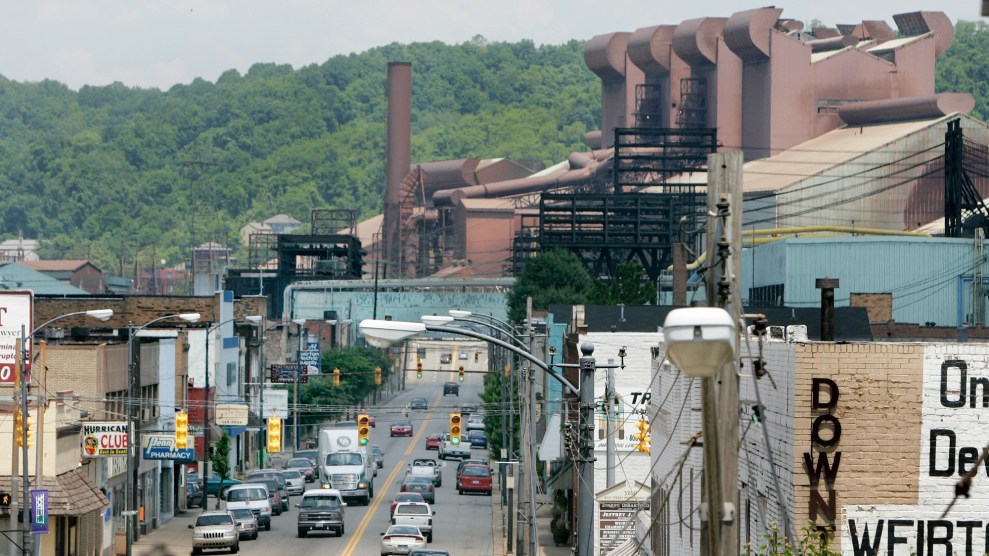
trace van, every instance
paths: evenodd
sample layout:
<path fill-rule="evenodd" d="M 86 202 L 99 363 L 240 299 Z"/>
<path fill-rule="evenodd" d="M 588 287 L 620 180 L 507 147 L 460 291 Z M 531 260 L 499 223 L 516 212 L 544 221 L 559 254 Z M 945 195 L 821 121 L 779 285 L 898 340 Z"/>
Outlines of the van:
<path fill-rule="evenodd" d="M 266 531 L 270 531 L 271 525 L 272 508 L 267 487 L 263 484 L 243 483 L 227 488 L 224 496 L 225 504 L 228 510 L 243 508 L 249 509 L 255 515 L 259 527 L 264 527 Z"/>
<path fill-rule="evenodd" d="M 268 468 L 252 470 L 248 473 L 246 479 L 249 481 L 260 479 L 271 479 L 275 480 L 278 486 L 278 490 L 280 495 L 281 506 L 280 511 L 287 511 L 290 506 L 290 496 L 287 487 L 287 483 L 280 470 Z"/>

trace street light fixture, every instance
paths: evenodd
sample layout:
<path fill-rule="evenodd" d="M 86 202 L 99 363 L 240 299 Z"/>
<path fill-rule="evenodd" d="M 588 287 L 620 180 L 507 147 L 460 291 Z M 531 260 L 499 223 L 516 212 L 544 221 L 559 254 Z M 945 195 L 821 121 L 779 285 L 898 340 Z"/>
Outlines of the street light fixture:
<path fill-rule="evenodd" d="M 125 483 L 125 499 L 130 507 L 123 513 L 126 527 L 126 556 L 132 556 L 132 546 L 134 541 L 136 522 L 131 523 L 131 517 L 136 517 L 138 504 L 137 497 L 137 473 L 138 469 L 136 459 L 137 451 L 135 447 L 138 434 L 137 425 L 135 418 L 135 407 L 139 394 L 139 375 L 134 358 L 134 340 L 140 332 L 151 325 L 164 320 L 177 319 L 192 323 L 197 322 L 200 318 L 200 313 L 182 313 L 167 315 L 153 319 L 139 327 L 134 327 L 132 323 L 128 323 L 127 357 L 128 371 L 128 431 L 127 481 Z"/>
<path fill-rule="evenodd" d="M 710 377 L 734 357 L 737 336 L 734 322 L 726 310 L 713 307 L 692 307 L 675 309 L 669 312 L 664 322 L 663 333 L 669 359 L 688 376 L 701 378 Z"/>

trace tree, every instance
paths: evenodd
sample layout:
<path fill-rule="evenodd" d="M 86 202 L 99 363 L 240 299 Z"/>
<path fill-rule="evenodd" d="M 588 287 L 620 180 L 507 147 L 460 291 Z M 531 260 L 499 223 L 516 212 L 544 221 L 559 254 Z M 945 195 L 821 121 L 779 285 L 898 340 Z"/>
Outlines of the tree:
<path fill-rule="evenodd" d="M 592 291 L 589 297 L 589 303 L 601 305 L 615 305 L 619 304 L 636 305 L 643 305 L 655 301 L 656 293 L 656 288 L 648 278 L 643 267 L 635 261 L 626 261 L 619 264 L 615 276 L 608 282 L 596 280 Z"/>
<path fill-rule="evenodd" d="M 336 420 L 345 412 L 345 408 L 359 406 L 368 394 L 375 390 L 374 377 L 375 367 L 381 367 L 383 380 L 387 380 L 392 363 L 383 351 L 368 347 L 353 347 L 323 352 L 321 362 L 321 376 L 302 386 L 300 393 L 300 402 L 311 409 L 301 421 L 308 424 L 314 424 Z M 332 372 L 337 368 L 341 370 L 341 383 L 339 387 L 333 385 Z"/>
<path fill-rule="evenodd" d="M 528 297 L 532 296 L 534 309 L 546 309 L 551 304 L 586 304 L 594 283 L 588 272 L 576 255 L 566 250 L 556 249 L 542 252 L 530 259 L 523 265 L 521 273 L 512 289 L 508 294 L 509 319 L 513 322 L 520 322 L 525 319 L 526 301 Z"/>
<path fill-rule="evenodd" d="M 213 448 L 213 452 L 211 456 L 211 462 L 214 474 L 220 477 L 220 481 L 217 493 L 216 508 L 220 509 L 220 501 L 223 490 L 224 482 L 230 478 L 231 469 L 229 462 L 230 440 L 229 435 L 224 428 L 221 438 L 216 443 Z M 208 430 L 205 434 L 209 434 Z M 205 480 L 209 480 L 208 476 Z"/>

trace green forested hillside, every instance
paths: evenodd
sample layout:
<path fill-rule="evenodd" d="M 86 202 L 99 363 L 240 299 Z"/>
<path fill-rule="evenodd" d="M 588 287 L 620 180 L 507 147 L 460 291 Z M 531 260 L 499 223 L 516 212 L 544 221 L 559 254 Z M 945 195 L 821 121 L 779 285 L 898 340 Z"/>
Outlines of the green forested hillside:
<path fill-rule="evenodd" d="M 299 69 L 269 64 L 254 65 L 245 76 L 230 70 L 213 83 L 201 80 L 165 91 L 133 89 L 119 84 L 73 91 L 56 82 L 20 83 L 0 78 L 0 239 L 19 236 L 43 239 L 46 258 L 89 258 L 106 271 L 132 273 L 135 264 L 150 268 L 152 258 L 172 265 L 182 261 L 190 245 L 212 240 L 241 248 L 237 231 L 248 222 L 285 212 L 306 223 L 312 208 L 355 209 L 362 218 L 380 211 L 384 174 L 386 64 L 393 60 L 413 63 L 413 161 L 425 161 L 467 157 L 537 158 L 550 165 L 583 148 L 582 133 L 599 126 L 600 84 L 583 62 L 584 42 L 537 47 L 532 43 L 487 43 L 480 36 L 469 43 L 449 46 L 438 42 L 407 45 L 393 44 Z M 975 116 L 989 119 L 989 30 L 984 23 L 958 22 L 954 45 L 938 60 L 937 90 L 973 93 L 978 101 Z"/>
<path fill-rule="evenodd" d="M 239 247 L 238 229 L 248 222 L 285 212 L 306 223 L 312 208 L 354 208 L 362 218 L 380 211 L 384 178 L 385 82 L 388 61 L 409 61 L 413 68 L 413 161 L 498 156 L 541 159 L 549 165 L 580 149 L 583 132 L 598 127 L 599 84 L 583 62 L 583 42 L 537 47 L 531 42 L 489 44 L 479 37 L 470 43 L 452 46 L 439 43 L 387 46 L 295 70 L 288 66 L 257 64 L 245 76 L 230 70 L 213 83 L 201 80 L 162 92 L 115 85 L 73 91 L 54 81 L 26 84 L 0 79 L 0 235 L 43 238 L 46 257 L 90 258 L 106 271 L 131 273 L 136 255 L 142 267 L 150 266 L 151 258 L 180 262 L 190 245 L 212 240 Z"/>

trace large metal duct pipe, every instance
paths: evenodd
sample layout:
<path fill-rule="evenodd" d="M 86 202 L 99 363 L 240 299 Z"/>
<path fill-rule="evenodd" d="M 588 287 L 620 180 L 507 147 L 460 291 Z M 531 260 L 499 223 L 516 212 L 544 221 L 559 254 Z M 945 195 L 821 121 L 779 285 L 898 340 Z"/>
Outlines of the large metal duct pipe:
<path fill-rule="evenodd" d="M 674 32 L 672 42 L 673 52 L 693 68 L 699 67 L 712 66 L 717 63 L 717 46 L 726 22 L 726 18 L 715 18 L 708 17 L 683 21 Z"/>
<path fill-rule="evenodd" d="M 672 59 L 672 38 L 676 25 L 658 25 L 638 29 L 633 32 L 628 41 L 627 50 L 629 60 L 645 72 L 648 81 L 652 78 L 668 75 L 671 71 Z"/>
<path fill-rule="evenodd" d="M 975 98 L 969 93 L 942 93 L 934 95 L 849 103 L 841 107 L 838 112 L 839 118 L 850 126 L 863 125 L 886 122 L 938 118 L 956 112 L 968 114 L 975 108 Z"/>
<path fill-rule="evenodd" d="M 383 258 L 399 267 L 401 246 L 399 205 L 401 200 L 402 181 L 411 170 L 411 105 L 412 75 L 411 64 L 407 62 L 389 62 L 387 73 L 387 104 L 386 169 L 386 184 L 384 200 L 384 242 L 382 254 Z"/>
<path fill-rule="evenodd" d="M 813 53 L 840 50 L 847 47 L 852 46 L 858 43 L 858 39 L 851 35 L 837 35 L 839 36 L 804 41 L 804 44 L 810 46 Z"/>
<path fill-rule="evenodd" d="M 771 34 L 780 32 L 775 30 L 780 16 L 783 10 L 776 8 L 759 8 L 733 13 L 726 22 L 723 32 L 725 43 L 737 56 L 746 62 L 755 62 L 769 59 Z"/>
<path fill-rule="evenodd" d="M 935 56 L 939 56 L 949 48 L 954 39 L 954 28 L 948 16 L 943 12 L 931 12 L 922 11 L 894 15 L 893 19 L 901 35 L 906 36 L 913 36 L 925 33 L 932 32 L 935 38 Z"/>
<path fill-rule="evenodd" d="M 622 32 L 595 36 L 588 42 L 584 52 L 585 64 L 602 80 L 602 108 L 601 113 L 602 147 L 611 147 L 614 142 L 614 128 L 631 125 L 626 120 L 626 115 L 629 111 L 626 83 L 626 48 L 630 33 Z"/>

